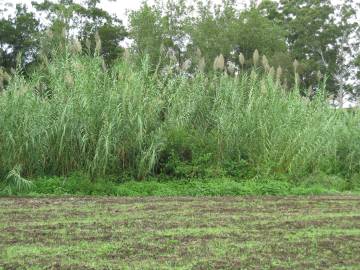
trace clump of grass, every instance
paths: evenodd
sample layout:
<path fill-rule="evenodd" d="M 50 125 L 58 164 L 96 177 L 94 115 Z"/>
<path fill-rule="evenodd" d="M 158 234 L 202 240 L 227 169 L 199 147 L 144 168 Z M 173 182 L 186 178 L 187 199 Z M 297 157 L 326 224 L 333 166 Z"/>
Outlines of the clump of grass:
<path fill-rule="evenodd" d="M 43 175 L 65 175 L 77 171 L 86 172 L 93 177 L 109 175 L 130 175 L 134 178 L 143 179 L 151 175 L 167 174 L 169 166 L 182 166 L 187 173 L 181 177 L 203 176 L 210 177 L 233 175 L 268 176 L 283 174 L 294 179 L 320 171 L 329 174 L 339 174 L 350 178 L 359 172 L 360 149 L 358 145 L 359 135 L 359 113 L 349 114 L 330 109 L 319 89 L 311 102 L 302 98 L 298 90 L 284 91 L 280 84 L 281 70 L 261 74 L 254 70 L 249 74 L 242 72 L 240 76 L 231 77 L 224 74 L 206 76 L 201 72 L 197 73 L 190 79 L 183 76 L 167 76 L 163 78 L 152 73 L 146 58 L 140 67 L 133 66 L 130 61 L 119 60 L 112 66 L 104 68 L 103 59 L 96 53 L 94 57 L 82 55 L 79 51 L 69 48 L 64 53 L 52 55 L 50 62 L 26 79 L 20 73 L 16 73 L 0 97 L 0 177 L 4 178 L 17 164 L 21 165 L 23 176 L 28 177 Z M 213 65 L 216 70 L 224 70 L 224 58 L 220 55 Z M 254 65 L 258 65 L 259 53 L 255 52 L 253 56 Z M 179 144 L 173 138 L 192 138 Z M 39 94 L 39 84 L 44 89 L 47 95 Z M 244 65 L 244 58 L 240 56 L 240 64 Z M 184 132 L 182 136 L 172 136 L 179 132 Z M 102 48 L 98 40 L 97 51 Z M 199 165 L 205 169 L 198 170 Z"/>
<path fill-rule="evenodd" d="M 5 179 L 5 186 L 3 190 L 4 190 L 7 195 L 11 195 L 14 193 L 22 192 L 26 192 L 30 190 L 32 188 L 33 184 L 31 181 L 26 179 L 21 176 L 21 168 L 18 164 L 9 172 Z"/>

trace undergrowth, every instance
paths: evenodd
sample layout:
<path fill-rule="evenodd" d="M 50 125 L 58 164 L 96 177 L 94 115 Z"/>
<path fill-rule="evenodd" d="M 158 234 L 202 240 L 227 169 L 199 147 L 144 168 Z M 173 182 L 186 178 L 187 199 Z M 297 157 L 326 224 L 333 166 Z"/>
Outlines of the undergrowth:
<path fill-rule="evenodd" d="M 89 196 L 152 196 L 226 196 L 249 195 L 320 195 L 343 194 L 347 193 L 352 194 L 360 194 L 360 186 L 338 177 L 334 177 L 325 181 L 321 176 L 314 177 L 310 179 L 306 179 L 300 184 L 293 183 L 280 178 L 276 178 L 244 180 L 238 180 L 231 178 L 191 179 L 166 180 L 152 179 L 144 181 L 135 181 L 133 180 L 122 182 L 117 179 L 96 179 L 95 181 L 78 174 L 75 174 L 68 177 L 47 177 L 34 179 L 31 188 L 24 190 L 13 190 L 9 193 L 6 189 L 0 192 L 0 196 L 7 196 L 12 195 L 38 197 L 49 196 Z"/>

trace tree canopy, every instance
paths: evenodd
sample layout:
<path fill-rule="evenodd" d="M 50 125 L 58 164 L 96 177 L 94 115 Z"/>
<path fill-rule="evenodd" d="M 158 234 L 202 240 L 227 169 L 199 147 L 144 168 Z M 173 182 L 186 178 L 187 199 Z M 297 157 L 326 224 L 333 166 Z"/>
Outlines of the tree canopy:
<path fill-rule="evenodd" d="M 329 0 L 264 0 L 257 4 L 253 1 L 247 8 L 240 8 L 236 0 L 223 0 L 221 5 L 216 5 L 210 0 L 198 0 L 190 2 L 185 0 L 156 0 L 154 4 L 150 4 L 145 1 L 138 10 L 131 11 L 128 15 L 129 27 L 126 29 L 121 20 L 100 7 L 100 0 L 63 0 L 57 1 L 45 0 L 32 2 L 32 6 L 37 12 L 30 11 L 25 5 L 17 5 L 14 13 L 6 17 L 4 9 L 0 11 L 3 15 L 0 21 L 0 65 L 9 70 L 15 67 L 19 61 L 26 67 L 36 66 L 38 56 L 54 49 L 70 39 L 79 40 L 85 53 L 94 54 L 97 40 L 101 40 L 101 55 L 109 65 L 121 56 L 125 50 L 119 45 L 121 41 L 129 37 L 132 41 L 131 50 L 134 59 L 138 62 L 147 56 L 154 70 L 166 67 L 169 63 L 179 68 L 185 66 L 189 71 L 200 64 L 206 72 L 212 71 L 214 59 L 221 56 L 225 65 L 233 65 L 228 69 L 243 71 L 252 68 L 254 50 L 261 56 L 266 55 L 265 61 L 269 68 L 281 68 L 284 79 L 290 84 L 297 79 L 302 86 L 316 91 L 319 75 L 326 76 L 327 89 L 341 96 L 346 91 L 355 93 L 359 90 L 360 70 L 360 33 L 358 16 L 359 4 L 352 0 L 346 0 L 340 5 L 335 5 Z M 36 13 L 40 13 L 46 17 L 46 21 L 40 20 Z M 293 64 L 296 59 L 296 73 Z"/>

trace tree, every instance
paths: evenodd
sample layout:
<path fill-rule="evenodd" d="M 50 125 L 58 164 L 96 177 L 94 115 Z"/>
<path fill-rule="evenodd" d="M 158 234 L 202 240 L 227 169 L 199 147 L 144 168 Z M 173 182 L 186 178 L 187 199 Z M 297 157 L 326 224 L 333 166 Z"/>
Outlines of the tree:
<path fill-rule="evenodd" d="M 226 60 L 239 63 L 239 52 L 243 54 L 250 59 L 255 49 L 271 57 L 277 51 L 286 52 L 285 33 L 281 26 L 275 25 L 268 19 L 262 16 L 258 10 L 253 7 L 247 10 L 239 11 L 234 0 L 224 0 L 222 5 L 213 5 L 213 1 L 194 1 L 194 5 L 187 5 L 185 0 L 168 0 L 164 6 L 158 2 L 152 6 L 144 3 L 140 10 L 130 13 L 130 37 L 134 39 L 133 50 L 141 55 L 148 54 L 153 65 L 157 65 L 161 57 L 161 48 L 166 52 L 172 50 L 180 63 L 184 63 L 190 59 L 197 60 L 199 48 L 207 63 L 207 69 L 209 70 L 216 56 L 223 54 Z"/>
<path fill-rule="evenodd" d="M 154 7 L 149 6 L 147 3 L 144 3 L 138 11 L 132 11 L 129 15 L 129 19 L 130 29 L 129 33 L 134 42 L 133 46 L 134 52 L 139 56 L 138 60 L 142 58 L 146 55 L 148 55 L 150 63 L 154 68 L 157 64 L 160 57 L 160 50 L 161 44 L 166 43 L 164 35 L 163 27 L 162 22 L 162 16 L 159 10 Z"/>
<path fill-rule="evenodd" d="M 354 18 L 356 15 L 356 11 L 351 0 L 347 0 L 341 5 L 335 6 L 338 13 L 339 22 L 337 23 L 341 33 L 337 42 L 336 47 L 338 48 L 338 52 L 336 62 L 337 67 L 334 76 L 338 86 L 338 91 L 337 95 L 339 100 L 339 106 L 342 108 L 344 96 L 346 92 L 351 93 L 355 95 L 359 85 L 356 82 L 356 54 L 359 53 L 360 39 L 360 35 L 359 23 Z"/>
<path fill-rule="evenodd" d="M 280 3 L 268 0 L 264 0 L 258 7 L 262 14 L 285 28 L 287 32 L 286 38 L 292 57 L 297 59 L 303 64 L 303 72 L 301 75 L 302 84 L 306 87 L 311 87 L 317 84 L 318 79 L 317 76 L 318 71 L 327 75 L 327 89 L 334 93 L 345 87 L 344 81 L 349 81 L 349 72 L 344 70 L 349 70 L 349 63 L 345 63 L 348 56 L 353 57 L 349 52 L 357 46 L 353 42 L 353 34 L 356 28 L 356 10 L 351 0 L 347 1 L 340 6 L 333 6 L 330 0 L 280 0 Z"/>
<path fill-rule="evenodd" d="M 25 68 L 29 67 L 35 60 L 39 44 L 39 22 L 36 18 L 34 13 L 28 11 L 25 5 L 16 5 L 15 15 L 9 15 L 8 18 L 2 18 L 0 21 L 0 66 L 4 67 L 8 70 L 16 67 L 17 61 L 22 63 Z"/>
<path fill-rule="evenodd" d="M 175 57 L 176 57 L 178 61 L 182 62 L 188 41 L 188 37 L 186 31 L 186 27 L 189 23 L 190 17 L 193 7 L 187 5 L 185 0 L 170 0 L 163 4 L 159 1 L 156 1 L 155 4 L 151 6 L 145 2 L 143 4 L 139 10 L 133 11 L 129 14 L 130 30 L 130 37 L 134 40 L 133 49 L 138 56 L 138 59 L 142 59 L 147 54 L 150 62 L 153 67 L 165 65 L 167 61 L 164 57 L 170 49 Z"/>
<path fill-rule="evenodd" d="M 95 38 L 98 33 L 101 40 L 101 53 L 106 62 L 110 63 L 124 52 L 119 43 L 126 37 L 127 33 L 121 21 L 104 10 L 96 6 L 101 0 L 88 0 L 81 4 L 76 3 L 72 0 L 61 0 L 58 2 L 52 2 L 47 0 L 41 3 L 33 2 L 33 6 L 40 12 L 44 12 L 51 23 L 50 29 L 53 31 L 55 37 L 61 37 L 64 28 L 66 31 L 66 38 L 74 37 L 80 40 L 84 48 L 89 47 L 89 51 L 93 54 L 95 47 Z"/>

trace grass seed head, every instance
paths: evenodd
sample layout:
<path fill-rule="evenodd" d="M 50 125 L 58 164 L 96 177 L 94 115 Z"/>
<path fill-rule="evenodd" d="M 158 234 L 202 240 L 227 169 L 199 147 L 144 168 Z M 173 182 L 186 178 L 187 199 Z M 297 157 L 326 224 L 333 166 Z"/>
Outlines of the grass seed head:
<path fill-rule="evenodd" d="M 67 38 L 67 34 L 68 34 L 66 29 L 65 26 L 62 30 L 61 35 L 63 39 L 66 39 Z"/>
<path fill-rule="evenodd" d="M 267 89 L 266 84 L 264 80 L 261 80 L 260 85 L 260 90 L 261 94 L 265 95 L 267 93 Z"/>
<path fill-rule="evenodd" d="M 200 72 L 204 72 L 205 70 L 206 65 L 205 60 L 204 56 L 203 58 L 202 56 L 201 59 L 199 61 L 198 65 L 198 69 Z"/>
<path fill-rule="evenodd" d="M 259 53 L 257 49 L 256 49 L 253 54 L 253 63 L 256 67 L 257 66 L 259 59 Z"/>
<path fill-rule="evenodd" d="M 274 67 L 272 67 L 269 69 L 269 73 L 268 73 L 271 78 L 274 78 L 275 74 L 275 70 Z"/>
<path fill-rule="evenodd" d="M 16 65 L 17 67 L 21 66 L 22 62 L 22 54 L 20 51 L 18 54 L 17 52 L 16 59 Z"/>
<path fill-rule="evenodd" d="M 293 63 L 294 71 L 296 74 L 298 69 L 299 65 L 299 63 L 296 58 Z"/>
<path fill-rule="evenodd" d="M 11 76 L 1 67 L 0 68 L 0 77 L 2 80 L 7 82 L 11 80 Z"/>
<path fill-rule="evenodd" d="M 278 66 L 276 72 L 276 79 L 279 83 L 280 82 L 283 71 L 281 67 L 282 66 Z"/>
<path fill-rule="evenodd" d="M 298 73 L 295 73 L 295 84 L 298 85 L 299 85 L 300 81 L 300 77 Z"/>
<path fill-rule="evenodd" d="M 190 59 L 187 59 L 182 65 L 181 69 L 183 70 L 181 71 L 185 71 L 184 72 L 189 70 L 191 66 L 192 63 Z"/>
<path fill-rule="evenodd" d="M 128 48 L 125 48 L 123 54 L 123 58 L 125 61 L 129 61 L 131 57 L 130 52 Z"/>
<path fill-rule="evenodd" d="M 79 40 L 78 39 L 74 39 L 71 45 L 71 50 L 74 54 L 78 54 L 82 52 L 82 46 Z"/>
<path fill-rule="evenodd" d="M 87 38 L 85 42 L 85 45 L 88 51 L 89 53 L 91 49 L 91 42 L 89 38 Z"/>
<path fill-rule="evenodd" d="M 242 67 L 244 66 L 245 62 L 245 58 L 243 54 L 241 52 L 239 55 L 239 61 Z"/>
<path fill-rule="evenodd" d="M 98 55 L 100 55 L 101 51 L 101 40 L 100 36 L 98 32 L 96 32 L 95 37 L 95 53 Z"/>
<path fill-rule="evenodd" d="M 0 89 L 1 91 L 4 87 L 4 81 L 3 72 L 1 68 L 0 71 Z"/>
<path fill-rule="evenodd" d="M 283 83 L 283 87 L 285 91 L 286 90 L 288 89 L 288 83 L 287 78 L 285 78 Z"/>
<path fill-rule="evenodd" d="M 262 64 L 265 70 L 268 70 L 269 68 L 269 63 L 267 58 L 264 54 L 262 57 Z"/>
<path fill-rule="evenodd" d="M 221 54 L 215 58 L 214 65 L 214 70 L 216 71 L 218 70 L 223 71 L 225 67 L 225 62 L 224 58 L 222 54 Z"/>
<path fill-rule="evenodd" d="M 101 64 L 103 72 L 106 72 L 107 71 L 107 67 L 104 59 L 102 59 Z"/>

